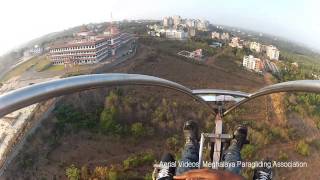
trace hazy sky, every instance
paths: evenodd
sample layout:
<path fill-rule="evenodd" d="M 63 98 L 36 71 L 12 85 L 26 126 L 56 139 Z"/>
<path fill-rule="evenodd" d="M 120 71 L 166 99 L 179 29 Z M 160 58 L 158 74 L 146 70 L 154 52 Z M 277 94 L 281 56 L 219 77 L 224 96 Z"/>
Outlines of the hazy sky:
<path fill-rule="evenodd" d="M 236 26 L 277 35 L 307 44 L 320 50 L 320 1 L 314 0 L 306 0 L 302 1 L 292 0 L 162 0 L 158 1 L 152 0 L 54 0 L 1 0 L 0 5 L 0 55 L 13 48 L 32 39 L 48 33 L 62 30 L 71 27 L 92 22 L 97 22 L 110 21 L 110 13 L 112 12 L 114 19 L 118 20 L 127 19 L 136 19 L 145 18 L 160 19 L 164 16 L 173 15 L 179 15 L 190 18 L 203 18 L 207 19 L 212 23 L 223 24 L 232 26 Z"/>

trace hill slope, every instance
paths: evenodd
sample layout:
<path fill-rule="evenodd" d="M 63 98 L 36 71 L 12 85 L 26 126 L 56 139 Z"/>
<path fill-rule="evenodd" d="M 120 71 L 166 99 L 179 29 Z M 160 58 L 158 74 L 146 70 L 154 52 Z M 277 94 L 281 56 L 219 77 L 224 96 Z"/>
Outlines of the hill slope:
<path fill-rule="evenodd" d="M 97 167 L 106 167 L 110 177 L 112 173 L 117 172 L 119 179 L 123 173 L 139 179 L 150 175 L 152 161 L 159 158 L 164 151 L 172 151 L 178 158 L 183 144 L 182 131 L 182 125 L 185 120 L 190 119 L 198 121 L 205 132 L 213 129 L 213 116 L 197 103 L 182 95 L 166 89 L 151 87 L 135 87 L 112 88 L 88 91 L 63 97 L 60 102 L 59 108 L 45 121 L 40 129 L 31 139 L 25 149 L 10 166 L 6 174 L 6 178 L 11 179 L 66 179 L 65 170 L 73 164 L 81 170 L 81 176 L 87 173 L 97 177 Z M 170 42 L 141 42 L 138 52 L 134 57 L 122 63 L 112 67 L 105 65 L 95 70 L 94 73 L 107 73 L 114 72 L 144 74 L 160 77 L 180 83 L 193 89 L 200 88 L 206 88 L 229 89 L 247 91 L 253 91 L 262 87 L 266 84 L 263 77 L 243 69 L 239 66 L 240 60 L 228 49 L 219 55 L 210 58 L 204 63 L 199 63 L 178 56 L 174 54 L 183 48 L 182 43 L 172 41 Z M 250 136 L 253 140 L 252 144 L 260 148 L 265 148 L 267 144 L 278 143 L 284 139 L 278 129 L 273 129 L 276 116 L 265 109 L 272 109 L 272 104 L 268 103 L 269 97 L 260 98 L 235 112 L 226 118 L 226 130 L 231 131 L 235 124 L 240 123 L 250 125 Z M 116 122 L 112 121 L 113 125 L 108 127 L 114 134 L 104 133 L 105 124 L 101 121 L 111 109 L 115 107 Z M 255 151 L 250 154 L 244 154 L 247 160 L 265 157 L 271 154 Z M 71 113 L 71 119 L 65 114 Z M 278 154 L 274 153 L 272 157 L 276 158 Z M 144 128 L 140 127 L 138 123 L 142 123 Z M 143 133 L 139 134 L 139 127 Z M 138 162 L 138 166 L 131 164 Z M 64 117 L 63 122 L 60 117 Z"/>

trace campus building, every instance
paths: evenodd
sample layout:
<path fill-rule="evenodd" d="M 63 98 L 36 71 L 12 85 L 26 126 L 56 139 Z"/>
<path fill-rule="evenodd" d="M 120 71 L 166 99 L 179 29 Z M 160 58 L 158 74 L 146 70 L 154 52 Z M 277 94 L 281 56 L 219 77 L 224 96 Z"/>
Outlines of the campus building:
<path fill-rule="evenodd" d="M 51 60 L 53 65 L 76 64 L 92 64 L 97 63 L 109 56 L 115 55 L 117 49 L 122 45 L 134 38 L 131 34 L 124 33 L 120 33 L 116 27 L 111 27 L 106 29 L 106 31 L 101 35 L 97 35 L 91 32 L 85 28 L 81 28 L 80 32 L 78 32 L 73 40 L 51 46 L 49 52 Z"/>

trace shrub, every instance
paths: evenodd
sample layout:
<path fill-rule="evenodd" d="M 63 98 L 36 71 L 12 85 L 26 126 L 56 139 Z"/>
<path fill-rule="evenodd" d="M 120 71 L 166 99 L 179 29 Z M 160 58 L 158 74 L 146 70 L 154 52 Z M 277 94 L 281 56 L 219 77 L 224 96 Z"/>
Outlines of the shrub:
<path fill-rule="evenodd" d="M 268 132 L 264 131 L 251 130 L 249 135 L 250 141 L 251 142 L 259 147 L 263 147 L 261 146 L 269 144 L 270 140 L 268 135 L 267 137 L 267 133 Z"/>
<path fill-rule="evenodd" d="M 317 119 L 316 124 L 317 129 L 319 129 L 320 131 L 320 121 L 318 120 Z"/>
<path fill-rule="evenodd" d="M 121 130 L 121 125 L 116 122 L 117 112 L 115 108 L 111 108 L 109 109 L 104 109 L 101 114 L 100 119 L 100 128 L 103 133 L 108 134 L 118 134 Z"/>
<path fill-rule="evenodd" d="M 245 159 L 249 159 L 253 158 L 256 151 L 256 149 L 254 145 L 248 144 L 246 145 L 244 145 L 241 151 L 241 156 Z"/>
<path fill-rule="evenodd" d="M 132 155 L 127 158 L 127 159 L 123 161 L 123 165 L 125 169 L 134 168 L 143 165 L 151 164 L 155 159 L 153 153 L 148 152 L 146 153 L 136 155 Z"/>
<path fill-rule="evenodd" d="M 72 164 L 70 167 L 66 168 L 66 175 L 69 180 L 79 180 L 80 178 L 80 170 Z"/>
<path fill-rule="evenodd" d="M 308 156 L 310 154 L 310 150 L 308 149 L 310 149 L 308 144 L 303 140 L 301 140 L 301 142 L 300 140 L 296 146 L 296 151 L 300 154 L 304 156 Z"/>
<path fill-rule="evenodd" d="M 141 160 L 142 158 L 142 162 L 143 164 L 146 163 L 150 164 L 151 163 L 155 160 L 155 157 L 153 153 L 145 153 L 144 155 L 143 153 Z"/>
<path fill-rule="evenodd" d="M 93 175 L 94 173 L 94 176 L 100 179 L 106 179 L 108 176 L 108 169 L 107 167 L 97 166 L 99 167 L 95 167 L 94 171 Z"/>
<path fill-rule="evenodd" d="M 288 160 L 288 156 L 285 152 L 281 151 L 280 150 L 279 157 L 278 156 L 279 160 L 286 161 Z"/>
<path fill-rule="evenodd" d="M 175 135 L 171 137 L 166 140 L 166 145 L 167 145 L 169 149 L 174 151 L 178 149 L 179 147 L 179 140 L 177 135 Z"/>
<path fill-rule="evenodd" d="M 138 122 L 136 123 L 135 123 L 131 125 L 131 129 L 130 129 L 133 136 L 137 137 L 141 137 L 146 135 L 147 134 L 146 130 L 143 125 L 142 123 Z"/>
<path fill-rule="evenodd" d="M 118 171 L 114 168 L 111 168 L 108 174 L 108 179 L 111 180 L 118 180 L 120 176 Z"/>
<path fill-rule="evenodd" d="M 144 176 L 144 180 L 152 180 L 152 173 L 148 173 Z"/>
<path fill-rule="evenodd" d="M 138 156 L 132 156 L 128 157 L 125 161 L 124 159 L 123 163 L 125 169 L 136 167 L 140 164 L 140 158 L 139 160 Z"/>
<path fill-rule="evenodd" d="M 269 137 L 271 141 L 280 140 L 287 140 L 289 139 L 288 132 L 287 130 L 286 132 L 286 130 L 282 128 L 282 129 L 279 127 L 273 127 L 270 129 L 269 136 Z"/>

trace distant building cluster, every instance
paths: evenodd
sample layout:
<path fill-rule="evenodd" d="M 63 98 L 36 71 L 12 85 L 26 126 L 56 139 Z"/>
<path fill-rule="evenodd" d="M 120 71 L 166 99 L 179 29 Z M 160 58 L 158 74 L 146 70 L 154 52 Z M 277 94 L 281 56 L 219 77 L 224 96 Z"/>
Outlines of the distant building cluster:
<path fill-rule="evenodd" d="M 266 56 L 271 60 L 279 60 L 280 51 L 274 46 L 272 45 L 263 45 L 259 43 L 255 42 L 250 42 L 250 50 L 254 51 L 258 53 L 260 53 L 265 52 Z"/>
<path fill-rule="evenodd" d="M 166 28 L 172 28 L 176 29 L 183 28 L 192 28 L 201 31 L 208 31 L 209 23 L 207 20 L 191 19 L 183 19 L 179 16 L 172 16 L 167 17 L 164 17 L 163 20 L 163 27 Z"/>
<path fill-rule="evenodd" d="M 230 40 L 230 36 L 229 33 L 225 32 L 221 33 L 214 31 L 211 35 L 212 39 L 215 39 L 225 41 L 229 41 Z"/>
<path fill-rule="evenodd" d="M 228 44 L 230 47 L 242 49 L 244 47 L 246 47 L 253 51 L 257 53 L 263 53 L 271 60 L 279 60 L 280 51 L 274 46 L 272 45 L 264 45 L 258 42 L 250 41 L 246 41 L 239 38 L 241 37 L 235 36 L 231 37 L 227 32 L 219 32 L 215 31 L 211 33 L 211 38 L 217 40 L 225 42 L 229 42 Z M 224 28 L 221 27 L 217 27 L 219 30 L 220 31 Z M 237 31 L 240 32 L 240 30 Z"/>
<path fill-rule="evenodd" d="M 183 19 L 179 16 L 171 16 L 169 17 L 164 17 L 162 23 L 162 25 L 156 25 L 158 24 L 146 26 L 149 28 L 148 34 L 151 36 L 164 37 L 170 39 L 182 40 L 195 36 L 197 30 L 198 31 L 208 31 L 209 27 L 209 22 L 205 20 L 193 19 Z"/>
<path fill-rule="evenodd" d="M 248 56 L 244 56 L 243 61 L 243 66 L 248 69 L 253 70 L 256 72 L 262 72 L 264 68 L 263 62 L 258 58 L 253 57 L 255 56 L 250 55 Z"/>
<path fill-rule="evenodd" d="M 112 25 L 101 34 L 96 34 L 95 32 L 91 31 L 84 25 L 79 32 L 75 34 L 75 38 L 67 42 L 52 45 L 49 50 L 49 54 L 52 62 L 54 65 L 77 64 L 93 64 L 99 62 L 107 57 L 114 55 L 119 47 L 133 39 L 133 35 L 126 33 L 121 33 L 116 26 Z"/>

